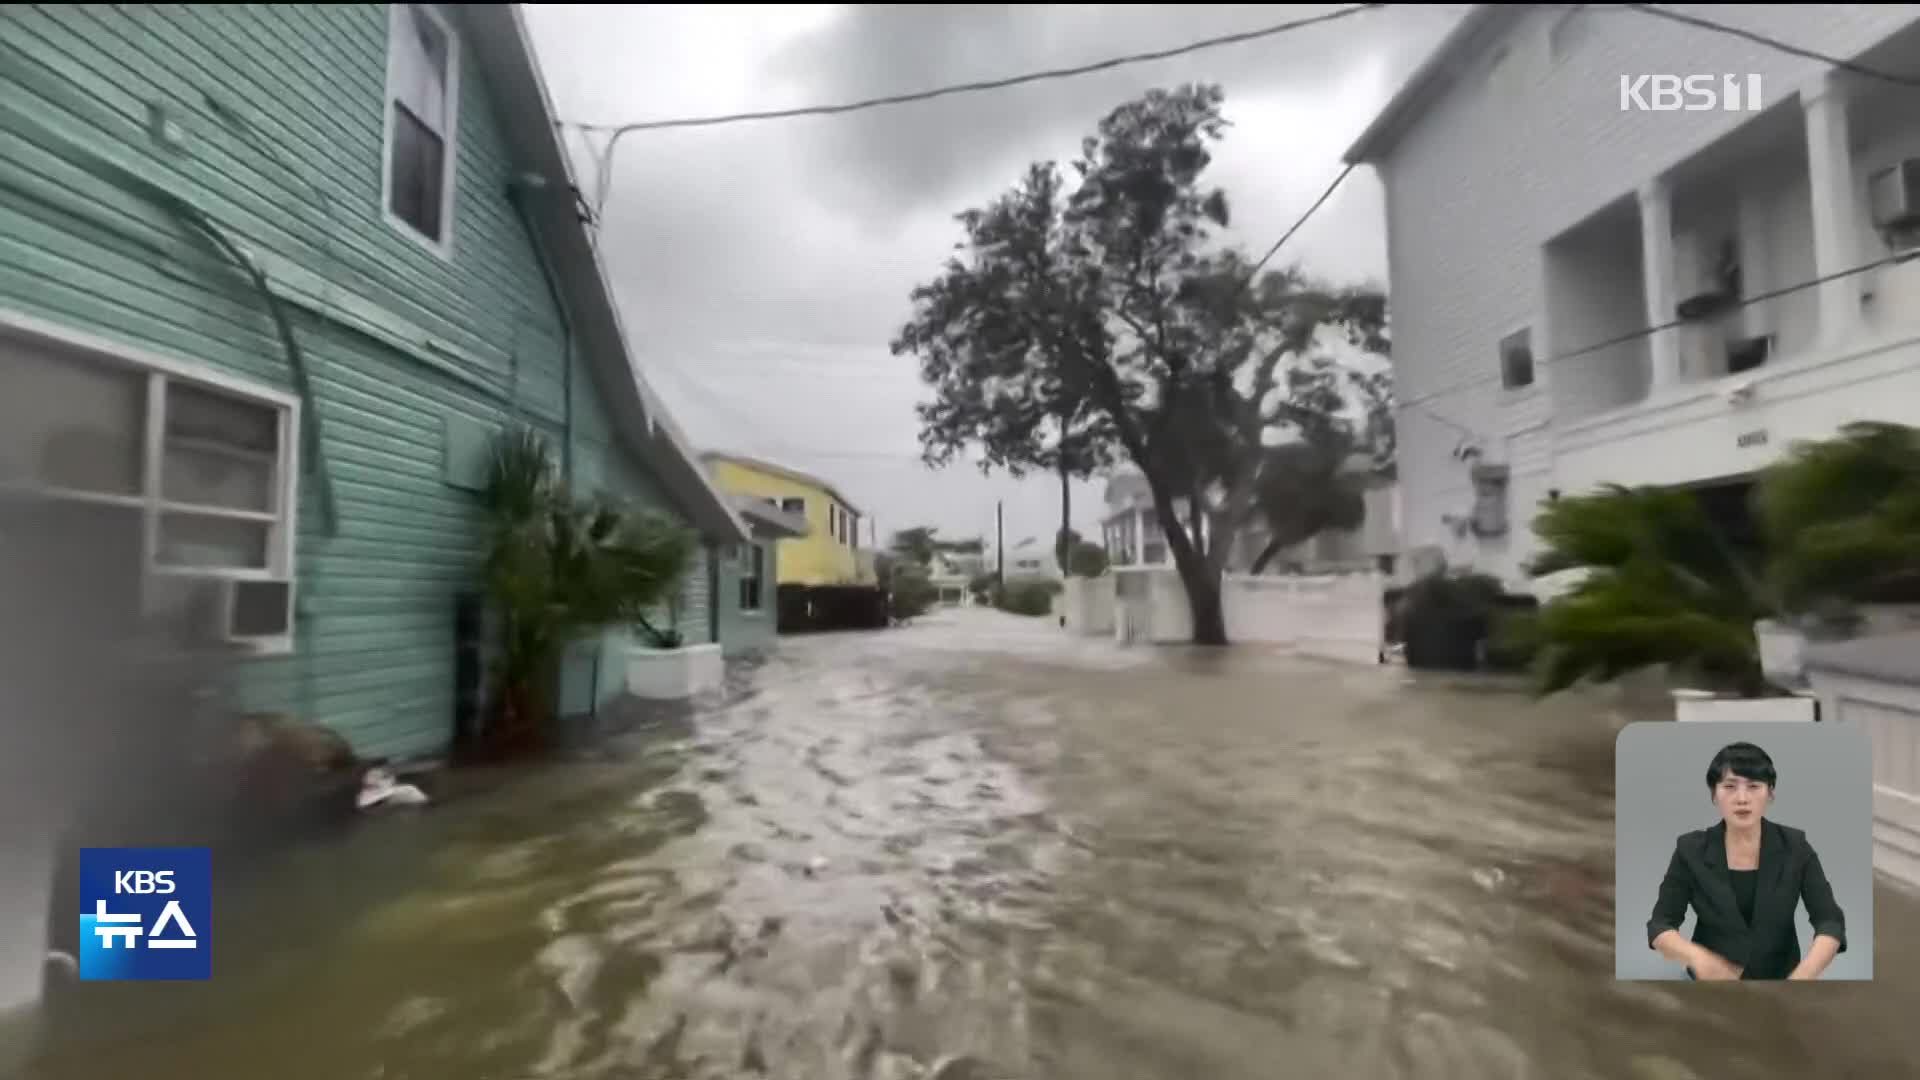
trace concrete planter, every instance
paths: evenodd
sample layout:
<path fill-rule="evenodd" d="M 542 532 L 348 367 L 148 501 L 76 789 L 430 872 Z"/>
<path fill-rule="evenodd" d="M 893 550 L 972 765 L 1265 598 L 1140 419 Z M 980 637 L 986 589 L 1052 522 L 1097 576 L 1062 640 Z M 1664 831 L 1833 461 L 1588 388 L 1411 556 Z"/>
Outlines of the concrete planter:
<path fill-rule="evenodd" d="M 626 685 L 628 692 L 642 699 L 658 701 L 681 701 L 721 687 L 724 674 L 724 663 L 720 644 L 707 643 L 671 649 L 660 649 L 638 646 L 629 646 L 626 656 Z"/>
<path fill-rule="evenodd" d="M 1802 686 L 1805 682 L 1805 658 L 1807 639 L 1803 632 L 1790 624 L 1763 618 L 1754 624 L 1754 633 L 1761 669 L 1768 678 L 1778 685 L 1789 687 Z"/>
<path fill-rule="evenodd" d="M 1815 699 L 1803 697 L 1742 698 L 1715 694 L 1709 691 L 1686 689 L 1672 690 L 1676 720 L 1681 722 L 1706 721 L 1808 722 L 1816 720 Z"/>

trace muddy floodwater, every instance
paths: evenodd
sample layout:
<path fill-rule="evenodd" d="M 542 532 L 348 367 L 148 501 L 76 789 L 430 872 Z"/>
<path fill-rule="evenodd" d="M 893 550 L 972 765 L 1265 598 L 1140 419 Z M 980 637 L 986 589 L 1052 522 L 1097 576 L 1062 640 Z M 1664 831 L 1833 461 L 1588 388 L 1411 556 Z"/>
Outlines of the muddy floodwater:
<path fill-rule="evenodd" d="M 27 1075 L 50 1078 L 441 1080 L 652 1078 L 1462 1078 L 1890 1078 L 1920 1075 L 1920 904 L 1883 886 L 1876 896 L 1876 983 L 1799 985 L 1615 984 L 1612 977 L 1612 721 L 1595 704 L 1408 684 L 1404 672 L 1255 655 L 1131 649 L 1065 639 L 1046 621 L 966 611 L 881 634 L 791 639 L 723 705 L 576 760 L 532 766 L 475 795 L 379 820 L 283 856 L 232 891 L 216 912 L 214 981 L 198 985 L 85 985 L 59 997 Z"/>

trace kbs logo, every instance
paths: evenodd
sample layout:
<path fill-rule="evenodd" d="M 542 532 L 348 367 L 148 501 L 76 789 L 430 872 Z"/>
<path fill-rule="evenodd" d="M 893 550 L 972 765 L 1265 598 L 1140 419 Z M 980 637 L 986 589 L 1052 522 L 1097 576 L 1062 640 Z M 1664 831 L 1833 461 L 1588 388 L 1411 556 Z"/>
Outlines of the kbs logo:
<path fill-rule="evenodd" d="M 132 871 L 116 871 L 114 875 L 114 893 L 119 894 L 172 894 L 175 890 L 172 871 L 164 870 L 159 871 L 136 870 Z"/>
<path fill-rule="evenodd" d="M 1620 75 L 1619 98 L 1621 111 L 1762 111 L 1762 77 L 1758 74 L 1694 75 L 1645 74 L 1637 76 Z"/>
<path fill-rule="evenodd" d="M 210 978 L 211 857 L 209 848 L 82 848 L 79 866 L 80 936 L 79 973 L 82 980 L 204 980 Z"/>

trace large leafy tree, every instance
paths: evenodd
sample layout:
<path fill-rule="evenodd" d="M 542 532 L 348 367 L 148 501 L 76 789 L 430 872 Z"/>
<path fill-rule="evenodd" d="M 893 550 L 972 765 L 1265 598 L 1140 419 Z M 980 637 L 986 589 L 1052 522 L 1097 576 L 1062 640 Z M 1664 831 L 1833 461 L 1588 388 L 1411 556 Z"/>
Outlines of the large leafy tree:
<path fill-rule="evenodd" d="M 1211 234 L 1229 220 L 1226 194 L 1203 183 L 1212 148 L 1225 129 L 1217 86 L 1156 90 L 1111 112 L 1083 144 L 1071 184 L 1053 164 L 1033 165 L 1015 188 L 984 208 L 959 215 L 965 237 L 938 277 L 914 291 L 914 314 L 895 342 L 895 352 L 915 355 L 934 397 L 921 407 L 923 447 L 936 465 L 976 447 L 983 465 L 1017 469 L 1044 458 L 1053 431 L 1081 462 L 1128 461 L 1143 474 L 1190 604 L 1196 643 L 1225 643 L 1220 578 L 1236 529 L 1260 512 L 1257 496 L 1268 447 L 1300 424 L 1303 397 L 1289 393 L 1294 367 L 1314 356 L 1323 328 L 1339 328 L 1353 344 L 1385 346 L 1384 301 L 1375 293 L 1322 289 L 1292 269 L 1263 274 L 1238 251 L 1216 249 Z"/>
<path fill-rule="evenodd" d="M 1052 164 L 1034 164 L 1014 189 L 984 207 L 959 214 L 970 258 L 953 258 L 939 277 L 915 291 L 916 315 L 894 342 L 895 353 L 916 353 L 935 379 L 964 376 L 948 384 L 945 392 L 919 406 L 924 461 L 942 468 L 976 450 L 982 471 L 1003 470 L 1015 476 L 1050 470 L 1060 478 L 1061 531 L 1071 527 L 1071 481 L 1086 478 L 1112 461 L 1113 441 L 1107 424 L 1090 402 L 1077 352 L 1104 349 L 1106 336 L 1096 298 L 1085 281 L 1072 279 L 1072 238 L 1065 225 L 1063 178 Z"/>

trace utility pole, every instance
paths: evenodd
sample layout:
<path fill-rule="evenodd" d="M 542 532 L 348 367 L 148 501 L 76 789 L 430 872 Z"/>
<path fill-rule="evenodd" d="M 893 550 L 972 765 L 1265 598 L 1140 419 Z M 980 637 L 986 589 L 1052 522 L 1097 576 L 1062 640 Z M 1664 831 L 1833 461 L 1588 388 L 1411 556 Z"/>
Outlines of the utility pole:
<path fill-rule="evenodd" d="M 1004 586 L 1004 499 L 996 500 L 996 581 Z"/>

